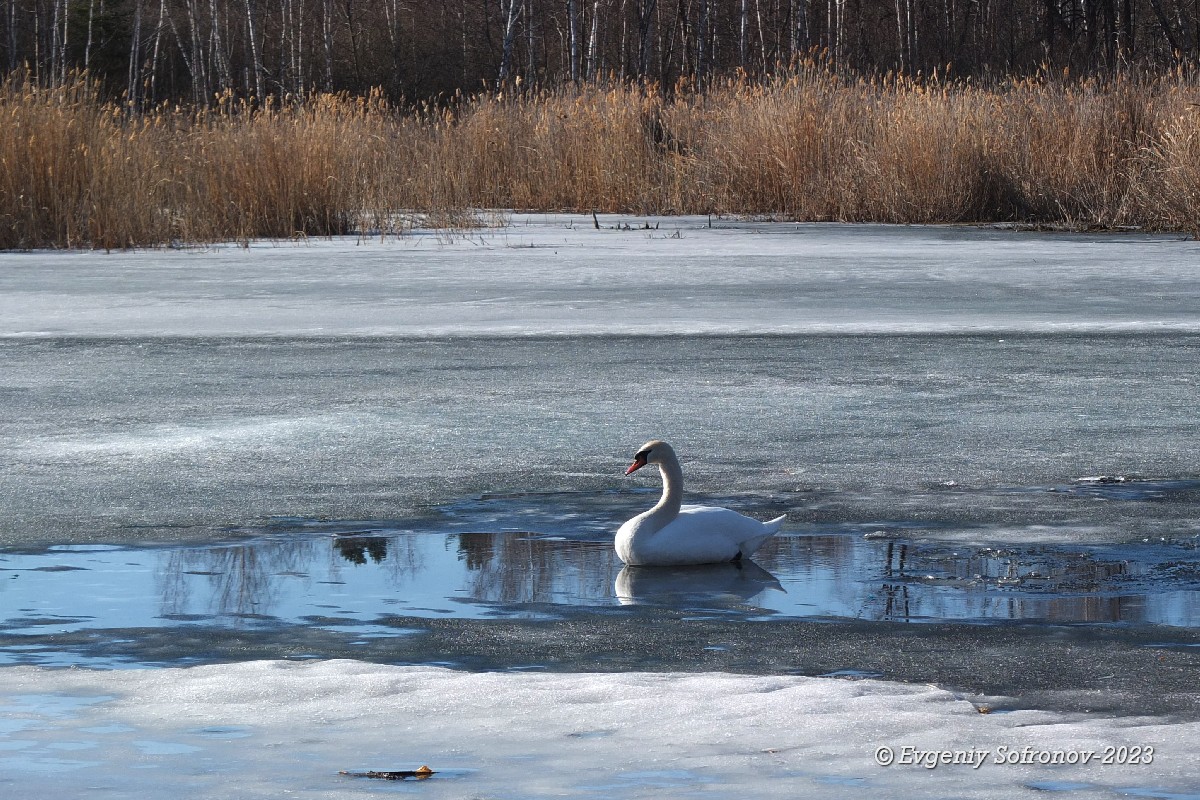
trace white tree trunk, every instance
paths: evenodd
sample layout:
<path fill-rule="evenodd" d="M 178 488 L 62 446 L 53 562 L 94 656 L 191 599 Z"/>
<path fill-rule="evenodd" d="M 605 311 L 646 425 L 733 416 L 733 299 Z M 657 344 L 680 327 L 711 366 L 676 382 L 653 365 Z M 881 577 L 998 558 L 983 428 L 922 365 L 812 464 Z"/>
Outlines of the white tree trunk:
<path fill-rule="evenodd" d="M 594 80 L 599 72 L 598 55 L 598 37 L 600 0 L 594 0 L 593 5 L 590 31 L 587 52 L 587 62 L 586 75 L 588 80 Z"/>
<path fill-rule="evenodd" d="M 265 97 L 264 85 L 263 81 L 264 73 L 262 61 L 258 45 L 251 0 L 244 0 L 244 6 L 246 14 L 247 29 L 252 61 L 251 65 L 254 83 L 252 88 L 256 99 L 261 102 Z"/>
<path fill-rule="evenodd" d="M 90 70 L 90 60 L 93 41 L 93 29 L 95 0 L 88 0 L 88 7 L 84 62 L 84 70 Z"/>
<path fill-rule="evenodd" d="M 505 22 L 501 60 L 498 77 L 498 85 L 501 86 L 507 82 L 511 73 L 512 52 L 516 29 L 516 22 L 520 15 L 521 8 L 518 0 L 502 0 L 502 8 L 504 12 Z"/>
<path fill-rule="evenodd" d="M 134 19 L 131 34 L 129 58 L 127 90 L 127 101 L 131 109 L 136 107 L 139 101 L 138 85 L 140 81 L 140 66 L 142 6 L 140 0 L 134 0 Z"/>
<path fill-rule="evenodd" d="M 156 82 L 162 34 L 164 29 L 166 13 L 166 0 L 160 0 L 159 16 L 155 31 L 150 68 L 150 86 L 148 98 L 151 103 L 157 102 L 157 86 Z"/>
<path fill-rule="evenodd" d="M 579 83 L 579 68 L 580 64 L 578 38 L 578 10 L 577 6 L 578 0 L 567 0 L 569 55 L 569 68 L 572 83 Z"/>
<path fill-rule="evenodd" d="M 325 91 L 333 91 L 333 56 L 334 48 L 333 9 L 332 0 L 322 0 L 322 26 L 325 75 Z"/>

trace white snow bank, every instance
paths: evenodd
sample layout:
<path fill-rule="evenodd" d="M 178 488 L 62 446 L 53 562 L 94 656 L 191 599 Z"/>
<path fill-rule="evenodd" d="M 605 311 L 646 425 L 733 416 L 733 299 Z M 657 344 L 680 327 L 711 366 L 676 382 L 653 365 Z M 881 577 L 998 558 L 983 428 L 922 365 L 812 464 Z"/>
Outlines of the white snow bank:
<path fill-rule="evenodd" d="M 1035 711 L 981 714 L 971 702 L 937 688 L 870 681 L 704 674 L 608 674 L 472 673 L 338 661 L 302 663 L 270 661 L 193 668 L 96 672 L 12 667 L 0 671 L 0 795 L 25 798 L 117 797 L 160 798 L 345 798 L 393 792 L 432 798 L 489 797 L 650 797 L 763 798 L 897 796 L 907 793 L 968 798 L 1045 796 L 1051 790 L 1073 798 L 1196 797 L 1200 763 L 1195 751 L 1200 722 L 1100 718 Z M 338 771 L 415 769 L 426 763 L 440 773 L 428 781 L 397 783 L 339 776 Z M 877 762 L 889 752 L 896 762 L 888 767 Z M 982 763 L 937 764 L 938 758 Z"/>

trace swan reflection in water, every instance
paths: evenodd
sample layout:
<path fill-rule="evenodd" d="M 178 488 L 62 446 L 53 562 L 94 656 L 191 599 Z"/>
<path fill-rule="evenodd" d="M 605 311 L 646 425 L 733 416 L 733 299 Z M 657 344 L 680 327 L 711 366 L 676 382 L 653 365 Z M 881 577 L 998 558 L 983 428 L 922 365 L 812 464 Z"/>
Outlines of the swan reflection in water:
<path fill-rule="evenodd" d="M 165 618 L 221 619 L 227 625 L 254 624 L 267 618 L 304 619 L 352 604 L 356 614 L 477 615 L 519 611 L 535 616 L 550 607 L 601 607 L 615 604 L 759 616 L 851 618 L 900 622 L 947 620 L 1039 620 L 1068 623 L 1135 622 L 1193 626 L 1200 617 L 1200 579 L 1188 552 L 1177 547 L 1032 545 L 981 546 L 950 542 L 856 536 L 841 532 L 773 537 L 751 561 L 697 566 L 621 567 L 610 538 L 575 539 L 521 531 L 410 532 L 354 522 L 271 528 L 263 537 L 159 550 L 155 578 L 160 599 L 158 613 Z"/>
<path fill-rule="evenodd" d="M 622 605 L 644 604 L 683 607 L 700 606 L 718 608 L 751 604 L 752 599 L 771 589 L 787 594 L 773 574 L 750 560 L 734 563 L 670 567 L 623 567 L 614 579 L 612 551 L 602 543 L 537 538 L 528 534 L 517 535 L 471 532 L 456 534 L 458 559 L 469 587 L 466 596 L 478 601 L 508 603 L 555 603 L 570 598 L 581 604 L 603 603 L 614 598 Z M 381 563 L 389 557 L 387 537 L 354 535 L 334 538 L 334 545 L 341 558 L 354 564 Z"/>
<path fill-rule="evenodd" d="M 673 567 L 652 567 L 624 566 L 617 576 L 614 585 L 614 594 L 621 605 L 662 605 L 687 607 L 698 602 L 708 604 L 718 600 L 722 603 L 747 604 L 754 598 L 769 590 L 775 590 L 786 593 L 779 581 L 768 571 L 752 561 L 745 561 L 740 563 L 734 563 Z"/>

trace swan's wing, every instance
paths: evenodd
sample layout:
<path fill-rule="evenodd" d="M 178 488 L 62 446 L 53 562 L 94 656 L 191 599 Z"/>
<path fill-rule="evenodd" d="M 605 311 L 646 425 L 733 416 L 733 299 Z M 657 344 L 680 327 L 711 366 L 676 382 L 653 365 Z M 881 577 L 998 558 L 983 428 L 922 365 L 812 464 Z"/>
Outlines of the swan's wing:
<path fill-rule="evenodd" d="M 701 514 L 707 522 L 706 527 L 710 527 L 721 531 L 737 543 L 737 552 L 733 557 L 749 558 L 768 540 L 778 532 L 786 519 L 786 515 L 778 517 L 767 522 L 763 522 L 723 507 L 693 506 L 685 506 L 684 509 L 692 509 L 694 513 Z M 681 515 L 685 512 L 681 508 Z"/>
<path fill-rule="evenodd" d="M 675 520 L 657 532 L 647 544 L 646 555 L 657 563 L 693 564 L 722 562 L 748 556 L 775 531 L 765 529 L 763 523 L 726 508 L 703 506 L 683 506 Z"/>
<path fill-rule="evenodd" d="M 764 523 L 760 523 L 760 530 L 759 534 L 746 539 L 741 542 L 741 546 L 742 556 L 747 558 L 753 555 L 762 545 L 779 531 L 783 523 L 786 519 L 786 515 L 784 515 Z"/>

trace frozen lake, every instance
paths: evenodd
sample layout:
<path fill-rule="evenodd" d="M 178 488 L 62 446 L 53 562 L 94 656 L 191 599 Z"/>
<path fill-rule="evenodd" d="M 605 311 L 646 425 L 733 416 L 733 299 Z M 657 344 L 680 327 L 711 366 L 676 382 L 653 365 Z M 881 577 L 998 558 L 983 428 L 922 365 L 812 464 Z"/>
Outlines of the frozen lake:
<path fill-rule="evenodd" d="M 913 791 L 927 770 L 881 769 L 864 741 L 950 747 L 1156 745 L 1161 758 L 1136 769 L 1025 765 L 938 770 L 945 792 L 961 796 L 1197 797 L 1200 763 L 1190 749 L 1200 717 L 1200 520 L 1196 383 L 1200 378 L 1200 244 L 1170 237 L 1053 235 L 953 228 L 814 225 L 636 218 L 533 216 L 457 238 L 420 232 L 398 240 L 334 240 L 162 252 L 0 254 L 0 675 L 0 784 L 25 797 L 64 797 L 81 786 L 144 797 L 213 796 L 242 783 L 247 796 L 347 797 L 419 787 L 337 777 L 338 769 L 415 769 L 414 758 L 443 771 L 418 789 L 437 796 L 846 796 Z M 677 445 L 692 498 L 788 519 L 781 537 L 744 569 L 623 570 L 610 549 L 615 526 L 656 499 L 655 475 L 620 476 L 634 449 L 653 436 Z M 650 695 L 673 709 L 688 731 L 659 751 Z M 765 691 L 803 721 L 759 723 L 749 711 Z M 377 714 L 398 701 L 400 746 L 388 745 Z M 740 701 L 714 705 L 693 694 L 715 688 Z M 514 732 L 511 743 L 489 750 L 495 726 Z M 408 694 L 438 693 L 428 714 Z M 239 697 L 244 681 L 262 684 L 262 695 Z"/>

